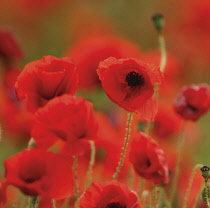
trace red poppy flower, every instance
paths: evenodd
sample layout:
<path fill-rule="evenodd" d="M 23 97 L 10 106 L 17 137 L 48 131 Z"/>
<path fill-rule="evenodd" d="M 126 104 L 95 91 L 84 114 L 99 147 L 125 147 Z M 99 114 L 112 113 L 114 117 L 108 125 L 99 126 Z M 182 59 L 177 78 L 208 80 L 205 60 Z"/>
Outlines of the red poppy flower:
<path fill-rule="evenodd" d="M 127 40 L 118 37 L 112 36 L 106 35 L 108 36 L 90 36 L 83 39 L 77 42 L 73 47 L 67 54 L 74 59 L 75 62 L 78 67 L 79 81 L 79 87 L 84 89 L 94 87 L 100 86 L 100 81 L 96 71 L 100 62 L 110 57 L 121 58 L 128 58 L 133 57 L 137 58 L 140 53 L 137 47 L 132 43 Z"/>
<path fill-rule="evenodd" d="M 164 78 L 158 67 L 156 67 L 153 65 L 149 65 L 144 63 L 139 60 L 133 59 L 116 59 L 111 57 L 100 63 L 98 70 L 98 74 L 101 81 L 104 89 L 107 95 L 112 101 L 128 111 L 138 113 L 143 117 L 148 120 L 153 120 L 155 115 L 157 112 L 157 102 L 152 96 L 154 92 L 154 84 L 158 82 L 163 82 Z"/>
<path fill-rule="evenodd" d="M 35 140 L 38 147 L 46 149 L 50 148 L 54 143 L 58 141 L 62 143 L 62 151 L 63 151 L 71 155 L 75 155 L 80 154 L 83 150 L 84 146 L 89 139 L 95 139 L 97 131 L 97 127 L 93 112 L 92 105 L 91 103 L 81 97 L 74 97 L 70 95 L 63 95 L 52 100 L 45 106 L 37 111 L 35 115 L 35 122 L 34 126 L 32 130 L 32 136 Z"/>
<path fill-rule="evenodd" d="M 15 85 L 17 93 L 18 98 L 22 101 L 26 102 L 27 107 L 28 106 L 29 110 L 34 112 L 38 108 L 43 106 L 51 99 L 55 97 L 66 93 L 71 94 L 75 94 L 77 86 L 78 81 L 77 76 L 77 72 L 75 66 L 69 58 L 57 58 L 53 56 L 44 56 L 43 58 L 37 61 L 34 61 L 26 65 L 21 73 L 18 78 Z"/>
<path fill-rule="evenodd" d="M 8 185 L 12 185 L 16 187 L 21 190 L 24 194 L 32 196 L 41 196 L 41 204 L 44 202 L 50 204 L 50 199 L 63 199 L 69 196 L 73 189 L 72 164 L 68 161 L 62 157 L 58 155 L 38 149 L 32 149 L 30 150 L 25 150 L 5 160 L 5 168 L 6 170 L 5 175 L 6 179 L 2 186 L 2 191 L 3 203 L 6 203 L 6 190 Z"/>
<path fill-rule="evenodd" d="M 178 95 L 174 103 L 174 107 L 176 112 L 183 118 L 187 120 L 191 120 L 195 121 L 197 120 L 210 109 L 210 87 L 206 84 L 203 84 L 199 85 L 194 85 L 183 87 L 181 91 Z"/>
<path fill-rule="evenodd" d="M 136 172 L 142 177 L 151 181 L 155 183 L 155 184 L 166 183 L 168 182 L 168 167 L 165 155 L 163 151 L 153 139 L 142 132 L 139 132 L 133 139 L 133 141 L 131 145 L 130 156 L 130 160 Z"/>
<path fill-rule="evenodd" d="M 182 122 L 183 121 L 174 111 L 172 106 L 167 105 L 164 105 L 160 106 L 157 114 L 155 118 L 154 123 L 152 130 L 152 134 L 159 138 L 160 139 L 167 138 L 167 139 L 172 136 L 177 135 L 177 133 L 181 130 Z"/>
<path fill-rule="evenodd" d="M 32 126 L 33 120 L 33 114 L 28 112 L 22 104 L 18 101 L 15 93 L 15 89 L 14 85 L 18 75 L 19 75 L 20 71 L 18 69 L 14 68 L 7 68 L 2 78 L 2 85 L 0 89 L 0 97 L 1 101 L 0 108 L 0 118 L 4 131 L 6 131 L 10 136 L 6 138 L 13 139 L 17 139 L 18 142 L 22 141 L 27 138 L 27 141 L 29 137 L 30 139 L 30 131 Z"/>
<path fill-rule="evenodd" d="M 18 58 L 23 58 L 23 54 L 21 48 L 20 50 L 19 44 L 18 44 L 16 39 L 13 35 L 9 30 L 4 28 L 0 28 L 0 57 L 7 59 L 11 59 L 10 60 Z"/>
<path fill-rule="evenodd" d="M 79 207 L 82 208 L 110 208 L 114 207 L 119 208 L 140 208 L 140 203 L 135 193 L 130 190 L 129 189 L 125 184 L 122 184 L 116 181 L 107 181 L 105 182 L 94 182 L 85 192 L 79 199 Z"/>

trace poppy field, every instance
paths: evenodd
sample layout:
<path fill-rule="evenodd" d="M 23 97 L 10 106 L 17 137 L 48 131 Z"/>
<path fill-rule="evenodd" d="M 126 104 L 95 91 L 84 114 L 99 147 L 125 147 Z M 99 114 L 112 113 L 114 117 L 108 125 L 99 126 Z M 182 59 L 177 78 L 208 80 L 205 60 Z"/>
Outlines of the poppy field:
<path fill-rule="evenodd" d="M 0 6 L 0 177 L 0 207 L 7 208 L 210 208 L 210 153 L 209 113 L 210 107 L 210 0 L 147 1 L 141 0 L 106 0 L 2 0 Z"/>

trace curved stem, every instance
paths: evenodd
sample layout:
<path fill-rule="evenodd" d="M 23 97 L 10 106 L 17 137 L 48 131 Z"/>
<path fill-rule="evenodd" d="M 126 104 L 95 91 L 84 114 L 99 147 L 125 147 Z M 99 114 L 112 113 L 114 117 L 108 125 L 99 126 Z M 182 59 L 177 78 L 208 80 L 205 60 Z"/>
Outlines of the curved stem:
<path fill-rule="evenodd" d="M 160 69 L 161 73 L 162 71 L 163 73 L 166 65 L 167 57 L 166 47 L 165 44 L 165 40 L 162 32 L 159 32 L 158 35 L 159 46 L 161 54 Z"/>
<path fill-rule="evenodd" d="M 123 149 L 122 151 L 120 160 L 116 169 L 116 171 L 113 176 L 113 180 L 117 180 L 117 178 L 119 174 L 121 168 L 123 164 L 126 152 L 129 139 L 130 135 L 130 129 L 132 117 L 132 112 L 129 112 L 128 117 L 127 125 L 126 130 L 126 136 L 125 136 Z"/>
<path fill-rule="evenodd" d="M 193 181 L 195 174 L 197 169 L 203 166 L 202 164 L 198 164 L 195 166 L 194 167 L 191 174 L 188 185 L 186 192 L 186 194 L 184 198 L 183 208 L 186 208 L 187 207 L 187 203 L 189 196 Z"/>
<path fill-rule="evenodd" d="M 93 140 L 90 140 L 90 146 L 91 152 L 89 165 L 87 175 L 87 187 L 88 187 L 90 186 L 92 182 L 92 178 L 93 166 L 95 162 L 95 155 L 96 153 L 95 144 Z"/>

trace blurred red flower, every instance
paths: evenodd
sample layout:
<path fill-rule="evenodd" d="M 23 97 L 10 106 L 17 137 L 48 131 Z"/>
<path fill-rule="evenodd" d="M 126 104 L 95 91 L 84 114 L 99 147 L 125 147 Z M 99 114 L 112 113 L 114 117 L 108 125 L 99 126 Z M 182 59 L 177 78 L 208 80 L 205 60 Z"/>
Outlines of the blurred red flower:
<path fill-rule="evenodd" d="M 192 65 L 189 67 L 190 73 L 192 69 L 197 63 L 199 66 L 199 74 L 206 64 L 208 70 L 209 63 L 210 43 L 210 2 L 207 0 L 201 0 L 203 1 L 197 0 L 192 1 L 190 0 L 186 0 L 184 1 L 180 1 L 179 5 L 180 9 L 178 14 L 180 18 L 175 18 L 180 21 L 178 23 L 178 27 L 176 27 L 176 24 L 172 24 L 173 28 L 169 31 L 172 32 L 171 36 L 172 44 L 176 43 L 173 47 L 180 51 L 181 50 L 186 62 L 188 62 Z M 180 31 L 177 35 L 175 32 L 176 30 Z M 177 46 L 178 42 L 178 48 Z"/>
<path fill-rule="evenodd" d="M 19 59 L 23 58 L 23 53 L 16 39 L 11 32 L 11 31 L 5 28 L 0 28 L 0 58 L 7 59 L 4 61 L 10 61 L 14 59 L 21 58 Z"/>
<path fill-rule="evenodd" d="M 180 86 L 182 80 L 183 83 L 183 80 L 187 77 L 184 77 L 184 74 L 183 65 L 177 57 L 172 53 L 167 50 L 167 58 L 166 65 L 164 69 L 164 74 L 167 87 L 165 87 L 165 85 L 160 86 L 159 91 L 158 89 L 159 99 L 159 104 L 162 100 L 165 103 L 166 100 L 173 100 L 177 90 Z M 152 50 L 144 53 L 142 53 L 141 60 L 146 62 L 147 63 L 152 63 L 155 65 L 159 66 L 161 58 L 161 54 L 159 50 Z"/>
<path fill-rule="evenodd" d="M 135 193 L 130 190 L 129 189 L 125 184 L 122 184 L 116 181 L 108 181 L 104 182 L 94 182 L 85 192 L 79 199 L 79 207 L 82 208 L 93 208 L 91 207 L 98 208 L 110 208 L 114 207 L 119 208 L 140 208 L 140 203 Z"/>
<path fill-rule="evenodd" d="M 130 154 L 130 160 L 137 174 L 138 174 L 142 177 L 155 183 L 156 184 L 164 183 L 168 183 L 168 167 L 166 158 L 164 152 L 154 140 L 143 132 L 139 132 L 132 140 L 133 140 L 131 145 Z"/>
<path fill-rule="evenodd" d="M 112 101 L 128 111 L 137 113 L 147 120 L 153 120 L 157 112 L 157 104 L 156 100 L 152 97 L 154 92 L 154 84 L 164 82 L 164 75 L 160 72 L 159 68 L 153 65 L 149 65 L 144 63 L 139 60 L 135 59 L 116 59 L 111 57 L 100 63 L 98 70 L 98 74 L 101 81 L 104 89 L 107 95 Z"/>
<path fill-rule="evenodd" d="M 159 138 L 160 139 L 169 139 L 169 137 L 173 136 L 178 134 L 178 133 L 181 129 L 183 122 L 182 122 L 183 120 L 174 112 L 173 107 L 174 106 L 168 105 L 160 105 L 158 111 L 158 112 L 155 118 L 152 130 L 152 134 Z"/>
<path fill-rule="evenodd" d="M 71 94 L 75 94 L 77 86 L 78 81 L 77 76 L 77 71 L 72 61 L 68 57 L 63 58 L 59 58 L 52 56 L 44 56 L 42 59 L 32 62 L 26 65 L 20 75 L 19 75 L 15 85 L 17 93 L 17 95 L 20 100 L 25 102 L 29 110 L 33 112 L 37 110 L 37 108 L 44 106 L 49 100 L 57 96 L 67 93 Z"/>
<path fill-rule="evenodd" d="M 33 114 L 27 111 L 23 105 L 18 101 L 15 93 L 15 89 L 14 85 L 17 78 L 21 71 L 16 68 L 12 67 L 8 68 L 6 68 L 5 72 L 2 77 L 2 85 L 0 88 L 0 97 L 1 101 L 0 108 L 0 118 L 2 126 L 3 131 L 7 133 L 9 133 L 10 137 L 5 137 L 11 139 L 16 139 L 16 143 L 24 140 L 30 138 L 30 131 L 32 126 L 33 120 Z"/>
<path fill-rule="evenodd" d="M 5 175 L 6 179 L 2 185 L 2 197 L 3 203 L 6 203 L 6 190 L 8 185 L 12 185 L 20 189 L 24 194 L 32 196 L 40 196 L 41 200 L 40 204 L 48 202 L 48 204 L 51 204 L 51 199 L 63 199 L 69 196 L 73 189 L 72 165 L 71 162 L 58 155 L 38 149 L 32 149 L 30 150 L 25 150 L 5 160 L 5 168 L 6 170 Z"/>
<path fill-rule="evenodd" d="M 57 97 L 53 99 L 45 106 L 37 111 L 35 115 L 35 122 L 34 126 L 32 130 L 32 135 L 38 147 L 41 148 L 47 149 L 57 142 L 61 143 L 61 148 L 64 153 L 71 155 L 78 155 L 83 153 L 84 149 L 84 145 L 86 146 L 88 139 L 95 139 L 97 132 L 97 125 L 95 120 L 91 103 L 81 97 L 74 97 L 70 95 L 62 95 L 64 96 Z"/>
<path fill-rule="evenodd" d="M 174 103 L 174 107 L 177 114 L 178 113 L 183 119 L 195 121 L 197 120 L 210 109 L 210 89 L 209 85 L 205 84 L 201 84 L 199 85 L 192 85 L 183 87 L 177 97 Z"/>
<path fill-rule="evenodd" d="M 67 53 L 67 55 L 73 58 L 75 62 L 78 67 L 79 79 L 79 86 L 83 89 L 89 88 L 96 87 L 100 85 L 100 81 L 96 71 L 100 62 L 110 57 L 121 58 L 128 58 L 133 57 L 137 58 L 140 54 L 139 49 L 131 42 L 125 39 L 109 35 L 105 36 L 101 36 L 91 36 L 84 38 L 76 43 Z"/>

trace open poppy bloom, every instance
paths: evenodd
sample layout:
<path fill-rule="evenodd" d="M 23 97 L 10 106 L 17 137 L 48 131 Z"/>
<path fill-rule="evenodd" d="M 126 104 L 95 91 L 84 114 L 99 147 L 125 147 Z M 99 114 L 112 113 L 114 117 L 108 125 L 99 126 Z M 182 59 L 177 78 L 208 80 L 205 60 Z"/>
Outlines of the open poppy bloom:
<path fill-rule="evenodd" d="M 89 139 L 95 139 L 97 131 L 97 125 L 94 116 L 92 106 L 93 104 L 81 97 L 74 97 L 70 95 L 63 95 L 53 99 L 47 103 L 44 107 L 38 110 L 35 115 L 35 122 L 34 126 L 32 130 L 32 136 L 36 143 L 39 148 L 48 149 L 57 142 L 60 142 L 61 146 L 61 151 L 66 153 L 70 155 L 78 155 L 83 153 L 84 147 Z"/>
<path fill-rule="evenodd" d="M 191 120 L 195 121 L 197 120 L 210 109 L 210 87 L 206 84 L 202 84 L 200 85 L 194 85 L 183 87 L 181 91 L 178 95 L 174 103 L 174 107 L 176 112 L 177 113 L 183 118 L 187 120 Z"/>
<path fill-rule="evenodd" d="M 63 58 L 59 58 L 52 56 L 44 56 L 42 59 L 32 62 L 26 65 L 21 73 L 18 77 L 15 85 L 17 94 L 19 100 L 25 102 L 29 110 L 33 112 L 37 110 L 40 107 L 44 106 L 48 101 L 57 96 L 67 93 L 73 95 L 76 93 L 77 83 L 78 85 L 77 71 L 72 61 L 68 57 Z"/>
<path fill-rule="evenodd" d="M 155 184 L 166 183 L 168 182 L 168 168 L 167 161 L 165 155 L 163 151 L 153 139 L 142 132 L 139 132 L 133 139 L 131 146 L 130 155 L 130 160 L 137 174 L 138 174 L 142 177 L 155 183 Z"/>
<path fill-rule="evenodd" d="M 154 92 L 154 84 L 164 82 L 164 75 L 160 72 L 159 68 L 153 65 L 149 65 L 144 63 L 139 60 L 135 59 L 116 59 L 111 57 L 100 63 L 97 71 L 103 87 L 107 95 L 112 101 L 128 111 L 137 113 L 141 116 L 147 120 L 153 120 L 157 112 L 157 104 L 156 100 L 152 97 Z"/>
<path fill-rule="evenodd" d="M 97 74 L 97 69 L 100 62 L 110 57 L 120 58 L 139 57 L 140 53 L 138 49 L 135 44 L 125 39 L 115 36 L 105 35 L 97 36 L 89 36 L 84 38 L 76 43 L 67 53 L 67 55 L 73 58 L 76 64 L 78 69 L 79 79 L 79 87 L 85 89 L 100 86 L 100 81 Z"/>
<path fill-rule="evenodd" d="M 116 181 L 108 181 L 104 182 L 94 182 L 85 192 L 79 199 L 79 207 L 82 208 L 140 208 L 140 203 L 135 193 L 130 190 L 129 189 L 125 184 L 122 184 Z"/>
<path fill-rule="evenodd" d="M 64 158 L 58 155 L 38 149 L 31 149 L 29 150 L 25 150 L 5 160 L 5 166 L 6 170 L 5 175 L 6 179 L 2 185 L 2 198 L 3 204 L 7 202 L 6 195 L 6 190 L 8 185 L 12 185 L 16 187 L 21 190 L 25 194 L 31 196 L 40 196 L 40 205 L 42 202 L 50 204 L 52 199 L 63 199 L 69 196 L 73 189 L 72 164 Z"/>

